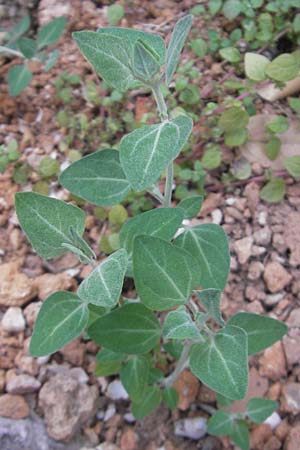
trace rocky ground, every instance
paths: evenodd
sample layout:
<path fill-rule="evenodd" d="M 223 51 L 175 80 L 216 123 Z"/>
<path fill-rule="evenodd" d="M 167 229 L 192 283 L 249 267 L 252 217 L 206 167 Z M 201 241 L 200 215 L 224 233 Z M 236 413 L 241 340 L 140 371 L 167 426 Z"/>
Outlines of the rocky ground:
<path fill-rule="evenodd" d="M 175 383 L 180 396 L 178 408 L 172 412 L 163 407 L 141 422 L 136 422 L 131 414 L 127 395 L 118 378 L 95 377 L 94 371 L 97 346 L 83 338 L 76 340 L 51 357 L 33 358 L 29 356 L 28 347 L 35 319 L 42 303 L 48 295 L 57 290 L 73 290 L 90 269 L 79 264 L 75 256 L 67 254 L 49 263 L 41 260 L 31 249 L 18 224 L 13 205 L 13 197 L 19 187 L 11 181 L 11 171 L 0 177 L 0 450 L 72 450 L 92 448 L 99 450 L 228 450 L 234 448 L 226 438 L 218 439 L 205 434 L 206 421 L 215 402 L 215 395 L 186 370 Z M 289 327 L 289 333 L 283 340 L 261 354 L 251 357 L 249 396 L 265 396 L 279 401 L 280 407 L 266 422 L 251 429 L 251 450 L 300 450 L 300 262 L 300 186 L 290 179 L 284 202 L 277 205 L 270 205 L 260 201 L 258 184 L 252 182 L 227 192 L 209 193 L 200 214 L 193 223 L 213 222 L 222 225 L 229 236 L 232 260 L 229 282 L 224 292 L 222 305 L 224 316 L 228 317 L 241 310 L 265 314 L 285 321 Z M 24 158 L 29 158 L 33 164 L 43 155 L 57 152 L 57 145 L 65 130 L 58 129 L 54 118 L 56 103 L 52 78 L 63 69 L 83 72 L 87 70 L 70 39 L 66 38 L 60 45 L 62 56 L 60 66 L 52 74 L 41 74 L 38 67 L 32 84 L 20 97 L 12 98 L 8 97 L 6 82 L 0 83 L 0 138 L 5 141 L 7 134 L 20 140 Z M 103 10 L 90 0 L 54 1 L 40 1 L 38 19 L 41 24 L 50 19 L 49 14 L 69 14 L 72 29 L 93 28 L 105 23 Z M 141 5 L 137 15 L 147 19 L 146 9 L 154 26 L 168 22 L 174 2 L 166 1 L 163 15 L 158 2 L 151 2 L 151 12 Z M 103 223 L 92 215 L 87 207 L 87 239 L 99 254 L 98 243 Z M 65 193 L 54 183 L 53 187 L 60 198 L 67 198 Z M 256 163 L 253 168 L 258 176 L 263 171 Z M 9 63 L 0 68 L 0 75 L 6 73 Z"/>

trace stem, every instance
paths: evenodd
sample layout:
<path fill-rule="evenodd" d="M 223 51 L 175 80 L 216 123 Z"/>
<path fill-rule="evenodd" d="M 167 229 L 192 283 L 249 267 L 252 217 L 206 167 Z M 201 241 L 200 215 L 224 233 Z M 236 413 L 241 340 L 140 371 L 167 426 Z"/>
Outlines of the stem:
<path fill-rule="evenodd" d="M 24 55 L 20 52 L 16 50 L 11 49 L 4 46 L 0 46 L 0 54 L 1 52 L 4 53 L 9 53 L 16 56 L 20 57 L 24 59 Z"/>
<path fill-rule="evenodd" d="M 170 207 L 171 205 L 172 192 L 173 182 L 174 171 L 173 170 L 173 161 L 171 161 L 168 166 L 166 174 L 165 191 L 164 204 L 162 204 L 166 207 Z"/>
<path fill-rule="evenodd" d="M 186 368 L 188 364 L 190 347 L 191 347 L 192 343 L 193 342 L 189 341 L 185 343 L 185 344 L 180 357 L 174 370 L 170 375 L 163 380 L 163 384 L 165 388 L 168 388 L 172 386 L 177 379 L 181 372 Z"/>

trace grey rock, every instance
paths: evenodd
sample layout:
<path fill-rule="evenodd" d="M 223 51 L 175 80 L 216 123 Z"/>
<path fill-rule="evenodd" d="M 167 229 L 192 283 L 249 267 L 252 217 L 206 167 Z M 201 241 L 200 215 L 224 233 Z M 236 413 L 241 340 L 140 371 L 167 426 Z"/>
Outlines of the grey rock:
<path fill-rule="evenodd" d="M 1 322 L 2 328 L 6 331 L 10 333 L 18 333 L 25 330 L 26 323 L 21 308 L 17 306 L 13 306 L 8 308 L 3 317 Z"/>
<path fill-rule="evenodd" d="M 175 435 L 188 438 L 190 439 L 197 440 L 205 436 L 207 428 L 207 419 L 203 417 L 192 417 L 194 418 L 189 418 L 178 420 L 175 424 Z"/>
<path fill-rule="evenodd" d="M 35 378 L 29 375 L 25 374 L 21 374 L 19 375 L 15 375 L 10 377 L 7 382 L 6 385 L 6 391 L 11 394 L 26 394 L 33 393 L 39 390 L 41 386 L 41 383 Z"/>
<path fill-rule="evenodd" d="M 118 380 L 114 380 L 108 385 L 107 392 L 107 396 L 113 400 L 127 400 L 129 396 L 122 383 Z"/>

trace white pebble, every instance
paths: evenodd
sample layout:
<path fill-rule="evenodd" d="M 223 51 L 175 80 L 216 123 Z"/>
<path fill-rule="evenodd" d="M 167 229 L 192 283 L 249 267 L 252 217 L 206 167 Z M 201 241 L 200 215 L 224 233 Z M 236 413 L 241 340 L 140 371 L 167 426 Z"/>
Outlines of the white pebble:
<path fill-rule="evenodd" d="M 226 205 L 231 206 L 235 204 L 236 200 L 236 198 L 232 197 L 230 197 L 225 200 Z"/>
<path fill-rule="evenodd" d="M 278 413 L 276 411 L 270 415 L 264 422 L 266 424 L 270 426 L 273 431 L 279 424 L 280 424 L 282 420 Z"/>
<path fill-rule="evenodd" d="M 265 211 L 261 211 L 258 215 L 258 223 L 262 226 L 266 225 L 267 221 L 267 212 Z"/>
<path fill-rule="evenodd" d="M 211 212 L 212 222 L 215 224 L 220 225 L 223 217 L 222 211 L 221 210 L 217 208 Z"/>
<path fill-rule="evenodd" d="M 136 420 L 132 413 L 125 413 L 124 416 L 124 420 L 128 423 L 134 423 Z"/>
<path fill-rule="evenodd" d="M 188 418 L 179 420 L 175 423 L 175 435 L 189 438 L 195 440 L 202 438 L 206 434 L 207 426 L 207 419 L 200 417 L 196 417 L 192 418 Z"/>
<path fill-rule="evenodd" d="M 22 310 L 20 307 L 9 307 L 7 311 L 5 313 L 2 319 L 2 326 L 5 331 L 12 333 L 17 333 L 25 330 L 26 323 L 23 315 Z"/>
<path fill-rule="evenodd" d="M 106 422 L 115 415 L 116 411 L 116 407 L 112 402 L 108 407 L 105 413 L 104 417 L 104 421 Z"/>
<path fill-rule="evenodd" d="M 114 380 L 108 385 L 107 392 L 106 391 L 107 396 L 113 400 L 127 400 L 128 398 L 128 394 L 120 380 Z"/>

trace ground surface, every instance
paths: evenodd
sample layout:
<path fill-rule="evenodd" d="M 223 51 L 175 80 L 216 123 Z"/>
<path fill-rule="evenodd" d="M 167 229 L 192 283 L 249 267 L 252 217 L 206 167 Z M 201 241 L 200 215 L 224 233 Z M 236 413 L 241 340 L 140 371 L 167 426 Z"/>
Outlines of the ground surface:
<path fill-rule="evenodd" d="M 140 423 L 134 423 L 125 393 L 114 378 L 96 378 L 93 373 L 97 348 L 93 343 L 78 339 L 50 358 L 32 359 L 28 353 L 28 346 L 35 318 L 43 300 L 55 290 L 73 290 L 89 270 L 78 263 L 75 257 L 69 254 L 50 262 L 42 261 L 32 250 L 19 227 L 14 210 L 14 193 L 19 190 L 30 190 L 38 175 L 32 174 L 27 184 L 20 186 L 12 181 L 12 167 L 0 176 L 0 300 L 0 322 L 0 417 L 0 435 L 1 449 L 44 450 L 90 446 L 105 450 L 134 450 L 233 449 L 228 440 L 205 436 L 198 441 L 178 436 L 179 420 L 196 417 L 209 417 L 203 404 L 214 406 L 216 396 L 185 371 L 176 384 L 180 397 L 179 408 L 171 413 L 162 407 Z M 284 201 L 277 205 L 266 204 L 259 199 L 259 185 L 255 180 L 227 190 L 208 193 L 200 215 L 192 221 L 196 223 L 211 222 L 221 224 L 229 236 L 232 260 L 232 270 L 223 297 L 223 313 L 226 318 L 241 310 L 265 314 L 286 321 L 290 333 L 278 344 L 251 359 L 250 396 L 265 396 L 279 401 L 278 416 L 273 417 L 272 428 L 267 424 L 254 427 L 251 432 L 251 450 L 295 450 L 300 448 L 300 233 L 300 185 L 287 178 L 288 188 Z M 0 144 L 13 137 L 20 143 L 23 161 L 37 168 L 41 158 L 46 155 L 56 156 L 63 166 L 66 158 L 58 145 L 68 131 L 57 123 L 56 114 L 63 107 L 55 92 L 54 81 L 63 69 L 95 81 L 95 77 L 81 57 L 70 37 L 70 31 L 107 25 L 105 7 L 96 1 L 85 0 L 41 1 L 34 20 L 44 24 L 54 15 L 66 14 L 69 18 L 68 29 L 59 46 L 61 53 L 59 64 L 48 74 L 41 73 L 39 67 L 32 65 L 35 76 L 29 88 L 16 98 L 9 97 L 7 92 L 6 73 L 12 63 L 6 61 L 0 69 Z M 168 33 L 175 18 L 195 4 L 191 1 L 174 2 L 169 0 L 146 2 L 136 0 L 131 2 L 122 25 L 142 27 Z M 106 224 L 92 215 L 92 208 L 87 205 L 85 209 L 88 216 L 86 238 L 99 256 L 98 242 Z M 71 108 L 75 113 L 84 112 L 92 119 L 98 111 L 82 99 L 82 92 L 79 87 L 73 94 Z M 141 93 L 127 98 L 125 107 L 136 115 L 140 114 L 139 108 L 153 108 Z M 207 61 L 206 76 L 198 82 L 206 86 L 210 76 L 223 78 L 222 67 L 217 74 L 212 71 L 212 61 Z M 51 192 L 59 198 L 68 199 L 68 194 L 61 189 L 56 181 L 51 181 Z M 79 137 L 73 143 L 75 149 L 82 150 L 83 145 Z M 258 177 L 262 171 L 257 163 L 254 168 Z"/>

